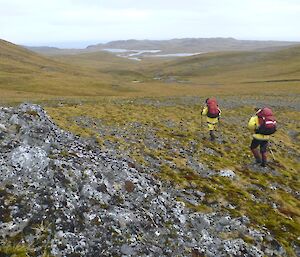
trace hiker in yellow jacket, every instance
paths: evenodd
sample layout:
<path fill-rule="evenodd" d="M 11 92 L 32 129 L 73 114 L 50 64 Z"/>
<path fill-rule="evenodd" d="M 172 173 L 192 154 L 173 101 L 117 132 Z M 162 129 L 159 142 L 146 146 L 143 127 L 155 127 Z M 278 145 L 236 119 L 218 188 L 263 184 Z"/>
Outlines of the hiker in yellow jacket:
<path fill-rule="evenodd" d="M 221 111 L 218 106 L 217 102 L 215 98 L 207 98 L 205 102 L 206 102 L 206 106 L 203 108 L 202 112 L 202 116 L 206 116 L 206 119 L 210 135 L 211 142 L 215 140 L 215 136 L 214 132 L 216 129 L 217 124 L 218 124 L 221 113 Z"/>
<path fill-rule="evenodd" d="M 270 139 L 270 135 L 276 131 L 276 121 L 272 113 L 271 109 L 267 108 L 260 109 L 255 107 L 256 114 L 250 118 L 248 124 L 248 128 L 254 132 L 253 139 L 251 143 L 250 148 L 257 163 L 261 164 L 262 167 L 266 167 L 267 161 L 267 154 L 268 140 Z M 260 154 L 258 148 L 258 147 L 260 147 Z"/>

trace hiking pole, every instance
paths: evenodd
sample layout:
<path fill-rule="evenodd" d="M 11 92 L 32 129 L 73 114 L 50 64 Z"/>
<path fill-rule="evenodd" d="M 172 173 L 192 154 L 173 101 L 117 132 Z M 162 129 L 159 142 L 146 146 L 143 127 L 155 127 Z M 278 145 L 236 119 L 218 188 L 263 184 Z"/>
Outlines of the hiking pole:
<path fill-rule="evenodd" d="M 269 148 L 274 162 L 275 161 L 276 161 L 275 157 L 272 150 L 271 145 L 272 145 L 270 141 L 270 147 Z"/>
<path fill-rule="evenodd" d="M 201 120 L 201 127 L 202 125 L 202 116 L 203 106 L 200 106 L 200 110 Z"/>
<path fill-rule="evenodd" d="M 201 114 L 201 120 L 200 118 L 201 122 L 200 124 L 202 139 L 204 135 L 203 128 L 203 115 L 202 114 L 203 108 L 201 105 L 201 111 L 200 116 Z"/>
<path fill-rule="evenodd" d="M 201 131 L 202 129 L 202 123 L 203 125 L 202 120 L 202 112 L 201 115 Z"/>
<path fill-rule="evenodd" d="M 275 162 L 276 160 L 273 153 L 272 149 L 270 147 L 270 151 L 273 159 Z"/>

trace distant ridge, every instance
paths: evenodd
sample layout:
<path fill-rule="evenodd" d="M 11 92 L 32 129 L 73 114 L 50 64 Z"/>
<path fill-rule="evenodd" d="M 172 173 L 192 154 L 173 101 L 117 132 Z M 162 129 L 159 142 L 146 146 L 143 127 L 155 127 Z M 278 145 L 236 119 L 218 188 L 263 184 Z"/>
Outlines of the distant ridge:
<path fill-rule="evenodd" d="M 61 49 L 53 47 L 26 47 L 26 48 L 36 52 L 48 55 L 63 54 L 72 54 L 92 52 L 103 51 L 101 50 L 109 48 L 135 50 L 161 50 L 161 53 L 184 53 L 207 52 L 232 51 L 255 51 L 259 50 L 268 51 L 278 50 L 278 48 L 282 48 L 300 44 L 300 42 L 280 41 L 269 41 L 247 40 L 239 40 L 232 38 L 180 38 L 182 39 L 159 40 L 134 40 L 136 39 L 112 41 L 104 44 L 102 43 L 88 46 L 84 49 Z"/>
<path fill-rule="evenodd" d="M 143 49 L 147 50 L 152 49 L 157 49 L 161 50 L 166 53 L 177 52 L 203 52 L 226 51 L 245 51 L 262 49 L 278 47 L 284 47 L 293 45 L 300 44 L 300 42 L 276 41 L 268 41 L 246 40 L 239 40 L 232 38 L 181 38 L 183 39 L 160 40 L 136 40 L 132 39 L 128 40 L 122 40 L 109 42 L 105 44 L 100 44 L 88 46 L 87 49 L 92 50 L 100 50 L 106 48 L 116 48 L 134 50 L 138 50 Z"/>

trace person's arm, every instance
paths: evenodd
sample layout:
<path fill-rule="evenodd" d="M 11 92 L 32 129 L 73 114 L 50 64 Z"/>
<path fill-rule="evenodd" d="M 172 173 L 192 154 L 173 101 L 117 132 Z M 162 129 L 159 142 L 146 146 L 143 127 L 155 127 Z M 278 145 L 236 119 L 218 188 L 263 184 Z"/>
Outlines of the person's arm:
<path fill-rule="evenodd" d="M 205 106 L 202 111 L 202 115 L 205 116 L 206 116 L 208 112 L 208 108 L 209 107 Z"/>
<path fill-rule="evenodd" d="M 249 121 L 248 123 L 248 127 L 249 129 L 254 131 L 255 130 L 257 129 L 257 120 L 258 120 L 257 116 L 252 116 Z"/>

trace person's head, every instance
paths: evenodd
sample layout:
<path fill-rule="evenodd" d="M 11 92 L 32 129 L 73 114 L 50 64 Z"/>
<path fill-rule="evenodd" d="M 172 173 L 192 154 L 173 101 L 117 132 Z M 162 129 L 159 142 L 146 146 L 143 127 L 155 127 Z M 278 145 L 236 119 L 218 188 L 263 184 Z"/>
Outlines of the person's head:
<path fill-rule="evenodd" d="M 254 109 L 255 113 L 257 113 L 261 111 L 263 109 L 260 107 L 255 107 Z"/>

